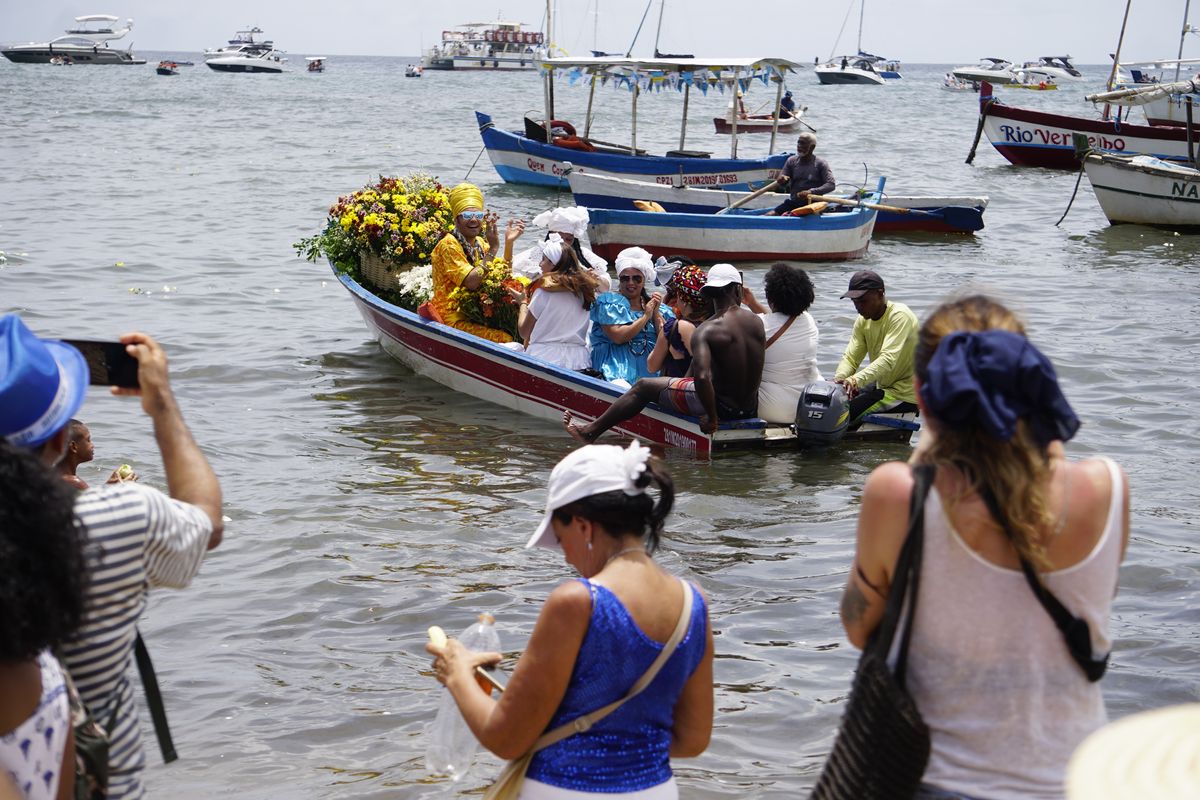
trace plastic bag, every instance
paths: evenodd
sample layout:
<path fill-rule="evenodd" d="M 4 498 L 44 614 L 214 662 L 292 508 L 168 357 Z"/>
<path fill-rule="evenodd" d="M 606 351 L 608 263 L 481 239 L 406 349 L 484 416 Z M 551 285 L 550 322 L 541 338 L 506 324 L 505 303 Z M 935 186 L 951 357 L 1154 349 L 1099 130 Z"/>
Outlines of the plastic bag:
<path fill-rule="evenodd" d="M 469 772 L 479 744 L 463 718 L 453 697 L 448 689 L 443 688 L 436 717 L 426 730 L 428 742 L 425 759 L 427 771 L 433 774 L 446 774 L 455 782 L 461 781 Z M 459 642 L 468 649 L 477 652 L 499 652 L 502 646 L 491 614 L 480 614 L 477 622 L 465 630 L 459 638 Z"/>

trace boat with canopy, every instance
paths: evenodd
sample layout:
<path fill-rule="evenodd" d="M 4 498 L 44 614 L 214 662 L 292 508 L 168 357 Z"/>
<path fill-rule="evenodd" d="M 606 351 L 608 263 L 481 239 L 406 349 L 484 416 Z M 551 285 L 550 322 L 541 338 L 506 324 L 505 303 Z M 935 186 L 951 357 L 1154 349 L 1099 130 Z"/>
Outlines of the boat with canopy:
<path fill-rule="evenodd" d="M 75 26 L 66 30 L 64 35 L 47 42 L 13 45 L 0 51 L 9 60 L 18 63 L 90 64 L 101 65 L 143 65 L 147 63 L 145 59 L 134 56 L 129 48 L 125 50 L 109 49 L 108 42 L 123 38 L 133 28 L 133 19 L 127 19 L 124 28 L 116 29 L 114 25 L 120 17 L 104 14 L 75 16 Z"/>
<path fill-rule="evenodd" d="M 759 158 L 739 158 L 738 119 L 732 120 L 729 158 L 712 158 L 712 153 L 687 149 L 688 111 L 692 91 L 746 92 L 756 80 L 766 86 L 775 81 L 777 108 L 786 76 L 801 69 L 801 65 L 788 59 L 769 57 L 714 58 L 687 57 L 646 59 L 608 56 L 544 58 L 537 63 L 544 79 L 545 114 L 541 120 L 526 117 L 524 132 L 501 131 L 487 114 L 476 112 L 485 149 L 500 176 L 507 182 L 566 188 L 566 173 L 573 166 L 599 173 L 655 182 L 749 190 L 774 179 L 790 153 L 778 153 Z M 657 156 L 638 147 L 638 98 L 646 92 L 676 91 L 683 99 L 678 148 Z M 604 142 L 591 136 L 597 86 L 619 89 L 630 96 L 631 108 L 630 144 Z M 586 80 L 589 86 L 587 109 L 581 126 L 559 118 L 555 110 L 555 79 L 560 76 L 572 86 Z M 781 119 L 772 123 L 768 154 L 774 150 Z"/>

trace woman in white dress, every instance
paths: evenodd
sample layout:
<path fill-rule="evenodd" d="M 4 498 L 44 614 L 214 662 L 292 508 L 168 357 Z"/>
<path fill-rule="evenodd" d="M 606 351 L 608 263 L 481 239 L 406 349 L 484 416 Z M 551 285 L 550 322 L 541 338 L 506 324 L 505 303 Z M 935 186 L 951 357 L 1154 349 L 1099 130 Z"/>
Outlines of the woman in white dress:
<path fill-rule="evenodd" d="M 594 274 L 581 266 L 574 250 L 557 235 L 553 234 L 536 248 L 541 255 L 539 277 L 529 287 L 527 299 L 522 295 L 519 301 L 518 330 L 525 341 L 528 354 L 571 370 L 587 369 L 592 365 L 587 343 L 589 313 L 598 293 L 598 281 Z"/>
<path fill-rule="evenodd" d="M 608 262 L 583 245 L 581 239 L 586 235 L 589 216 L 586 208 L 572 206 L 555 208 L 540 214 L 533 219 L 533 225 L 547 228 L 546 240 L 557 235 L 564 245 L 572 250 L 580 264 L 596 276 L 601 294 L 611 290 L 611 279 L 608 273 Z M 538 244 L 516 255 L 513 260 L 513 273 L 534 280 L 541 276 L 541 252 Z"/>

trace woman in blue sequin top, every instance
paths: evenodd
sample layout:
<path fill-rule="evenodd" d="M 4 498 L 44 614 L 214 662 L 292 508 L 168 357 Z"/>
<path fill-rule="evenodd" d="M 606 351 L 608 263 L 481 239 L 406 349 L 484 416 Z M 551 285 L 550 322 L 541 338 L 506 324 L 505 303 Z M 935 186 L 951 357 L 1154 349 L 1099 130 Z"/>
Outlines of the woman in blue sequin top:
<path fill-rule="evenodd" d="M 674 486 L 664 467 L 635 441 L 627 449 L 610 445 L 587 445 L 564 458 L 551 473 L 543 522 L 526 545 L 558 549 L 583 578 L 562 583 L 550 593 L 504 693 L 495 700 L 475 681 L 474 667 L 499 661 L 500 654 L 471 653 L 453 639 L 443 648 L 429 645 L 438 679 L 449 688 L 478 741 L 501 758 L 519 758 L 545 733 L 625 696 L 660 653 L 680 619 L 686 591 L 693 593 L 693 606 L 684 637 L 647 689 L 589 728 L 534 753 L 520 796 L 526 800 L 565 800 L 589 795 L 644 800 L 679 797 L 669 759 L 700 755 L 708 746 L 713 720 L 712 637 L 704 597 L 698 589 L 664 572 L 652 559 L 673 500 Z M 646 490 L 653 485 L 659 490 L 657 503 Z"/>

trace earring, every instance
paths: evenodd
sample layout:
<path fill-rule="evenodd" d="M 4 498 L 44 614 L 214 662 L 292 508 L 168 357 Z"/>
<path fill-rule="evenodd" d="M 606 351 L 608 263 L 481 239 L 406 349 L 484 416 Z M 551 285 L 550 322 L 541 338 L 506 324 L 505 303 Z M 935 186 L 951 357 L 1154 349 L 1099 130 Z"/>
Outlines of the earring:
<path fill-rule="evenodd" d="M 589 552 L 592 551 L 593 547 L 592 542 L 589 540 L 587 543 L 587 549 Z"/>

